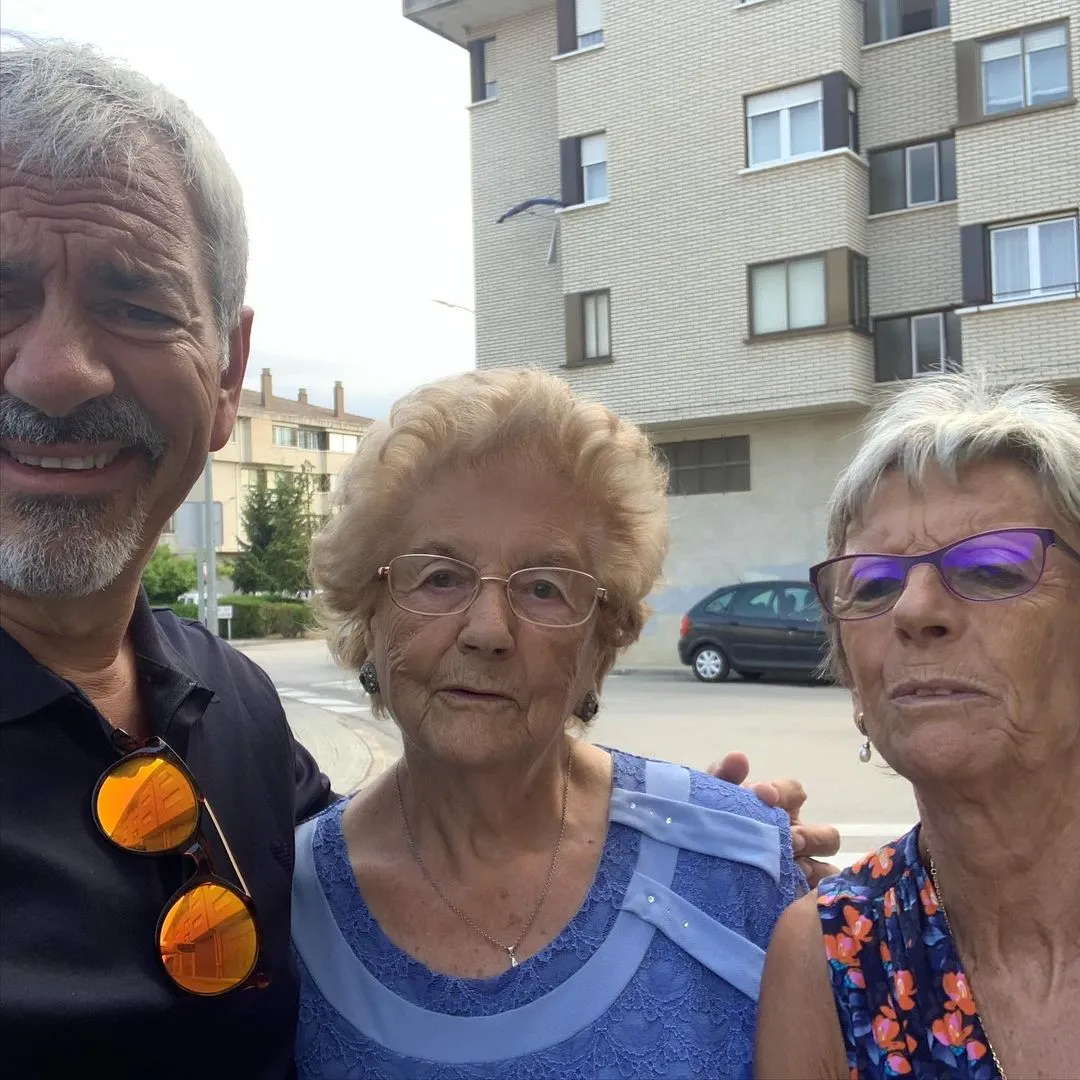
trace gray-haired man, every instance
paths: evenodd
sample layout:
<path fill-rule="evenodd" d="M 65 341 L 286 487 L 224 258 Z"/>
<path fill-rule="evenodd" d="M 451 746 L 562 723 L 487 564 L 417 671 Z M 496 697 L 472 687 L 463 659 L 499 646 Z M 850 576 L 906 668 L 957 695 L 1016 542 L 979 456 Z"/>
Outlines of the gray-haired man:
<path fill-rule="evenodd" d="M 289 1077 L 298 990 L 289 944 L 289 903 L 294 821 L 326 805 L 329 784 L 291 736 L 273 686 L 260 670 L 201 628 L 151 610 L 138 585 L 162 527 L 233 426 L 248 354 L 252 315 L 244 306 L 247 238 L 240 188 L 212 137 L 181 101 L 127 69 L 74 46 L 32 44 L 0 54 L 0 652 L 0 1039 L 5 1073 L 14 1076 Z M 161 797 L 151 838 L 132 801 L 117 819 L 98 778 L 116 769 L 114 790 L 143 775 L 157 778 L 139 793 Z M 176 798 L 188 798 L 188 824 L 176 831 Z M 199 795 L 213 808 L 196 819 Z"/>

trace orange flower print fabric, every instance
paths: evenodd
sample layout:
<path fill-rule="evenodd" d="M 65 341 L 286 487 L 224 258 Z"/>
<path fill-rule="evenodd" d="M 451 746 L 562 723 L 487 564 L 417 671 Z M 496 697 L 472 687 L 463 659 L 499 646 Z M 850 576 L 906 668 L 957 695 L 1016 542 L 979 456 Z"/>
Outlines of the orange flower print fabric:
<path fill-rule="evenodd" d="M 852 1080 L 891 1080 L 896 1077 L 927 1080 L 1001 1080 L 990 1055 L 973 996 L 931 882 L 918 856 L 918 828 L 818 886 L 818 907 L 835 1000 L 847 1050 Z"/>

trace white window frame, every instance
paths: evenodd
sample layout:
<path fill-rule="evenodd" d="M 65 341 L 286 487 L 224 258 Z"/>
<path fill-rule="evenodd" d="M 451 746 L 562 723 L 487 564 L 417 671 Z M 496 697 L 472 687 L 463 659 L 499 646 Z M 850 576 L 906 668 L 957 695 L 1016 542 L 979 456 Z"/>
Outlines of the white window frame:
<path fill-rule="evenodd" d="M 607 154 L 607 137 L 606 132 L 598 132 L 580 138 L 579 147 L 582 175 L 582 197 L 583 203 L 590 203 L 607 201 L 610 191 L 607 170 L 608 161 Z M 596 195 L 590 195 L 590 170 L 597 170 L 602 167 L 604 179 L 604 194 Z M 602 151 L 602 155 L 587 160 L 587 151 L 589 147 L 593 148 L 600 147 Z"/>
<path fill-rule="evenodd" d="M 298 429 L 292 426 L 274 424 L 272 432 L 272 442 L 275 446 L 287 448 L 296 448 L 298 444 Z M 292 438 L 292 442 L 282 442 L 278 440 L 278 432 L 291 432 Z"/>
<path fill-rule="evenodd" d="M 911 316 L 909 320 L 911 371 L 913 378 L 920 378 L 939 374 L 945 371 L 948 359 L 944 312 L 937 312 Z M 928 371 L 919 371 L 918 360 L 917 335 L 915 325 L 920 320 L 933 320 L 937 322 L 939 348 L 938 350 L 939 362 L 939 369 Z"/>
<path fill-rule="evenodd" d="M 939 141 L 933 141 L 905 147 L 905 194 L 907 207 L 926 206 L 941 202 L 940 151 Z M 931 200 L 917 200 L 913 197 L 912 184 L 912 168 L 911 164 L 913 151 L 926 150 L 933 150 L 934 196 Z"/>
<path fill-rule="evenodd" d="M 1074 278 L 1070 288 L 1075 294 L 1080 288 L 1077 282 L 1080 277 L 1080 231 L 1076 214 L 1067 216 L 1051 218 L 1023 224 L 990 229 L 990 258 L 992 303 L 1000 303 L 1066 294 L 1070 286 L 1044 287 L 1041 281 L 1040 252 L 1040 229 L 1044 226 L 1068 221 L 1073 225 L 1074 245 Z M 1029 290 L 1022 295 L 998 294 L 997 281 L 996 236 L 1025 230 L 1027 238 L 1028 272 Z"/>
<path fill-rule="evenodd" d="M 1031 77 L 1030 62 L 1032 53 L 1052 48 L 1061 48 L 1065 54 L 1066 81 L 1061 98 L 1056 100 L 1064 100 L 1068 98 L 1070 60 L 1068 48 L 1068 37 L 1064 23 L 1054 26 L 1037 28 L 982 43 L 980 49 L 980 90 L 983 115 L 998 115 L 1043 104 L 1031 100 Z M 1021 63 L 1021 96 L 1019 104 L 989 112 L 986 94 L 985 64 L 987 51 L 1000 53 L 990 59 L 1003 59 L 1008 56 L 1019 56 Z M 1061 41 L 1054 44 L 1035 49 L 1028 47 L 1031 40 L 1047 34 L 1060 34 Z M 1004 50 L 1015 47 L 1015 52 Z"/>
<path fill-rule="evenodd" d="M 784 89 L 746 97 L 745 108 L 746 131 L 749 168 L 758 167 L 784 162 L 808 159 L 822 154 L 824 145 L 823 91 L 819 80 Z M 814 103 L 818 104 L 820 145 L 817 150 L 796 154 L 791 153 L 791 138 L 790 115 L 793 108 Z M 760 161 L 755 161 L 752 119 L 774 113 L 779 113 L 780 147 L 780 157 Z"/>
<path fill-rule="evenodd" d="M 493 47 L 495 42 L 495 38 L 488 38 L 482 44 L 483 55 L 482 59 L 485 84 L 485 95 L 482 100 L 487 101 L 494 100 L 498 95 L 498 81 L 491 77 L 494 68 L 493 59 Z"/>
<path fill-rule="evenodd" d="M 761 264 L 751 267 L 750 291 L 753 297 L 754 287 L 754 275 L 759 272 L 781 266 L 784 271 L 785 295 L 785 325 L 775 330 L 759 331 L 756 326 L 758 312 L 754 307 L 751 328 L 751 336 L 765 338 L 775 334 L 798 332 L 817 329 L 828 325 L 828 290 L 827 269 L 824 255 L 802 256 L 771 263 Z M 812 262 L 821 265 L 822 302 L 823 318 L 820 322 L 792 327 L 791 311 L 792 307 L 791 284 L 791 265 Z"/>
<path fill-rule="evenodd" d="M 583 358 L 587 360 L 599 360 L 610 359 L 612 354 L 611 343 L 610 293 L 606 290 L 599 290 L 582 295 L 582 316 Z M 591 304 L 593 311 L 593 326 L 595 331 L 592 342 L 588 331 L 589 322 L 588 311 Z M 602 352 L 600 348 L 602 338 L 606 338 L 607 349 Z M 600 331 L 602 325 L 606 327 L 606 332 L 602 335 Z M 603 319 L 599 318 L 603 309 Z"/>
<path fill-rule="evenodd" d="M 603 17 L 603 0 L 575 0 L 575 20 L 577 44 L 578 49 L 590 48 L 603 44 L 604 40 Z"/>

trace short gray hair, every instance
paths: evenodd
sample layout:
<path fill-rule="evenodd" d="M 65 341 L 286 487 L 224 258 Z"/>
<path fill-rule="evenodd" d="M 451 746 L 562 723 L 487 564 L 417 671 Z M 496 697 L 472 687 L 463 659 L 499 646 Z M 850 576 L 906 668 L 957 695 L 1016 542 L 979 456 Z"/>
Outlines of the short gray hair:
<path fill-rule="evenodd" d="M 15 171 L 36 168 L 59 180 L 98 180 L 120 167 L 138 185 L 141 156 L 159 147 L 173 157 L 191 194 L 192 207 L 201 232 L 215 317 L 222 346 L 221 366 L 228 366 L 228 337 L 239 322 L 246 287 L 248 239 L 240 184 L 211 133 L 182 100 L 122 63 L 101 56 L 94 48 L 57 41 L 36 41 L 21 35 L 11 35 L 22 43 L 22 48 L 0 50 L 0 149 L 12 158 Z"/>
<path fill-rule="evenodd" d="M 964 469 L 992 459 L 1012 461 L 1030 470 L 1048 502 L 1068 521 L 1080 529 L 1080 415 L 1065 397 L 1045 387 L 1032 384 L 1007 386 L 995 385 L 984 376 L 954 374 L 921 379 L 906 387 L 870 421 L 864 442 L 838 480 L 828 507 L 827 557 L 842 555 L 850 527 L 857 522 L 886 474 L 899 469 L 917 489 L 931 466 L 935 466 L 956 483 Z M 844 681 L 849 678 L 835 620 L 829 619 L 832 671 Z"/>

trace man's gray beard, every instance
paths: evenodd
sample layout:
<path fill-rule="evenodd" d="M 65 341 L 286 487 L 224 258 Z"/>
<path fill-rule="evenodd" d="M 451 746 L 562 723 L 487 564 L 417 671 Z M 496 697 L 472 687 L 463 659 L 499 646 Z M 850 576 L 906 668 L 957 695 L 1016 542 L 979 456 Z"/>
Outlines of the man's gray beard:
<path fill-rule="evenodd" d="M 106 588 L 136 559 L 142 544 L 147 514 L 143 492 L 138 491 L 132 508 L 118 524 L 106 524 L 111 497 L 37 496 L 7 492 L 3 495 L 0 516 L 0 580 L 6 588 L 23 596 L 52 599 L 85 597 Z"/>

